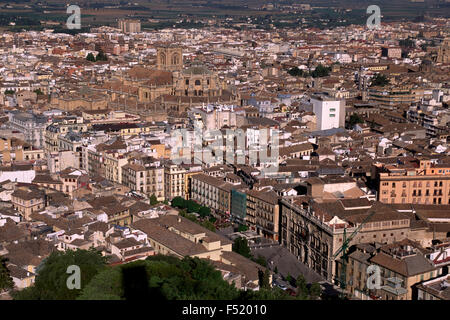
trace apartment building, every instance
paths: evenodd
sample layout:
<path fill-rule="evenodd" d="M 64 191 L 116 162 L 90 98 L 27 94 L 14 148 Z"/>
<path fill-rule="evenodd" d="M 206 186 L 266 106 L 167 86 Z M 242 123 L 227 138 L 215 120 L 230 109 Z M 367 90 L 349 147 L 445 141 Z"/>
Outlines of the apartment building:
<path fill-rule="evenodd" d="M 313 106 L 313 111 L 316 116 L 316 120 L 317 130 L 325 130 L 329 129 L 334 128 L 344 127 L 345 123 L 345 100 L 337 100 L 334 98 L 328 97 L 324 95 L 316 95 L 311 98 L 311 102 Z"/>
<path fill-rule="evenodd" d="M 379 246 L 372 244 L 364 244 L 358 245 L 356 251 L 349 255 L 349 259 L 346 271 L 347 290 L 358 298 L 365 299 L 400 300 L 408 300 L 417 299 L 417 293 L 415 288 L 418 284 L 438 276 L 442 274 L 442 269 L 434 265 L 425 255 L 427 251 L 415 242 L 405 238 L 404 240 L 387 245 Z M 369 278 L 374 272 L 374 270 L 379 270 L 379 274 L 381 278 L 379 283 L 371 282 Z M 371 288 L 367 286 L 368 280 L 374 286 Z"/>
<path fill-rule="evenodd" d="M 115 183 L 122 184 L 122 167 L 128 163 L 128 159 L 122 154 L 115 152 L 105 152 L 104 156 L 105 178 Z"/>
<path fill-rule="evenodd" d="M 378 195 L 378 200 L 384 203 L 388 203 L 403 204 L 407 203 L 414 204 L 433 204 L 437 205 L 450 204 L 450 164 L 440 163 L 433 161 L 428 157 L 422 156 L 422 157 L 398 160 L 397 163 L 391 164 L 375 163 L 374 167 L 376 174 L 376 180 Z"/>
<path fill-rule="evenodd" d="M 18 211 L 23 217 L 25 221 L 30 221 L 30 215 L 34 212 L 40 211 L 45 208 L 45 193 L 42 191 L 34 187 L 18 187 L 11 195 L 11 200 L 14 209 Z"/>
<path fill-rule="evenodd" d="M 15 161 L 22 161 L 37 160 L 44 159 L 44 150 L 33 147 L 30 143 L 21 140 L 14 137 L 0 137 L 0 151 L 1 159 L 3 163 L 9 163 Z"/>
<path fill-rule="evenodd" d="M 45 143 L 44 136 L 45 129 L 49 121 L 47 117 L 41 115 L 37 115 L 33 113 L 23 112 L 17 111 L 13 111 L 9 113 L 9 119 L 8 126 L 12 129 L 16 130 L 24 134 L 25 138 L 25 141 L 37 148 L 43 148 Z"/>
<path fill-rule="evenodd" d="M 70 116 L 72 117 L 66 117 L 62 119 L 54 119 L 51 124 L 46 127 L 44 135 L 45 137 L 45 146 L 44 148 L 46 152 L 53 152 L 63 150 L 69 150 L 76 151 L 76 148 L 81 146 L 74 143 L 76 142 L 80 143 L 81 138 L 76 135 L 75 133 L 87 132 L 88 128 L 88 124 L 84 122 L 82 117 Z M 61 136 L 66 137 L 61 139 Z"/>
<path fill-rule="evenodd" d="M 279 237 L 279 225 L 280 211 L 278 202 L 279 198 L 277 194 L 272 190 L 250 190 L 246 192 L 246 215 L 245 220 L 250 229 L 267 238 L 278 241 Z"/>
<path fill-rule="evenodd" d="M 138 160 L 127 164 L 122 167 L 122 184 L 134 191 L 142 193 L 148 196 L 155 195 L 158 201 L 165 201 L 165 179 L 164 168 L 160 162 L 150 157 L 144 159 Z"/>
<path fill-rule="evenodd" d="M 422 283 L 417 286 L 418 294 L 418 300 L 450 300 L 450 275 L 446 274 L 446 275 L 433 279 L 426 281 Z"/>
<path fill-rule="evenodd" d="M 370 201 L 366 199 L 348 199 L 330 200 L 322 202 L 315 202 L 312 198 L 305 196 L 286 197 L 280 201 L 281 210 L 280 233 L 280 242 L 298 259 L 306 265 L 330 281 L 334 280 L 341 270 L 340 263 L 340 253 L 336 258 L 332 257 L 342 246 L 344 242 L 344 237 L 351 235 L 354 231 L 358 231 L 350 242 L 349 246 L 370 241 L 374 241 L 382 243 L 391 243 L 407 238 L 410 231 L 410 220 L 407 215 L 402 214 L 379 202 Z"/>
<path fill-rule="evenodd" d="M 175 197 L 179 196 L 185 198 L 185 179 L 186 169 L 173 163 L 169 161 L 164 164 L 164 177 L 165 197 L 167 200 L 171 200 Z"/>
<path fill-rule="evenodd" d="M 233 185 L 220 178 L 215 177 L 201 173 L 202 174 L 197 174 L 191 177 L 191 199 L 197 201 L 203 205 L 209 207 L 217 212 L 229 214 L 230 213 L 231 197 L 231 190 L 233 189 Z"/>
<path fill-rule="evenodd" d="M 391 88 L 373 87 L 368 89 L 367 93 L 368 101 L 383 105 L 388 106 L 403 104 L 411 104 L 419 101 L 416 95 L 411 89 L 407 88 Z"/>
<path fill-rule="evenodd" d="M 141 22 L 138 20 L 120 19 L 118 23 L 119 30 L 120 28 L 123 33 L 137 33 L 141 32 Z"/>

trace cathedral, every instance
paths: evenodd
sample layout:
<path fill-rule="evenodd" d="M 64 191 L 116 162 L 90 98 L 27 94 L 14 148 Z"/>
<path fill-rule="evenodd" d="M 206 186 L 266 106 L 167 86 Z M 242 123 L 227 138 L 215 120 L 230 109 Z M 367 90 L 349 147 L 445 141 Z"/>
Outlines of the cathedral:
<path fill-rule="evenodd" d="M 145 106 L 153 105 L 151 109 L 168 112 L 172 111 L 177 112 L 184 112 L 187 107 L 211 103 L 234 103 L 237 99 L 235 89 L 220 80 L 217 73 L 210 71 L 204 64 L 199 61 L 195 61 L 185 68 L 183 61 L 183 52 L 181 47 L 172 45 L 165 45 L 157 48 L 156 65 L 152 68 L 141 66 L 135 66 L 120 76 L 118 81 L 114 85 L 110 84 L 105 85 L 117 88 L 116 92 L 110 92 L 112 99 L 125 95 L 129 98 L 135 101 L 136 105 L 141 104 Z"/>

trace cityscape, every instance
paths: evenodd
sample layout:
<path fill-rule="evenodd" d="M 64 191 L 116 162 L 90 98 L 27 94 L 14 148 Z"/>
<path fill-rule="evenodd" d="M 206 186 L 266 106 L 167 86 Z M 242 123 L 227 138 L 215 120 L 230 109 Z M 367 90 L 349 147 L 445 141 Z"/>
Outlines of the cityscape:
<path fill-rule="evenodd" d="M 0 3 L 0 300 L 109 300 L 186 301 L 177 314 L 216 317 L 220 314 L 264 316 L 272 305 L 246 301 L 291 300 L 345 301 L 355 300 L 450 300 L 450 0 L 412 0 L 361 2 L 344 1 L 140 0 L 135 3 L 116 0 L 74 2 L 21 0 Z M 196 304 L 194 300 L 241 301 L 223 308 Z"/>

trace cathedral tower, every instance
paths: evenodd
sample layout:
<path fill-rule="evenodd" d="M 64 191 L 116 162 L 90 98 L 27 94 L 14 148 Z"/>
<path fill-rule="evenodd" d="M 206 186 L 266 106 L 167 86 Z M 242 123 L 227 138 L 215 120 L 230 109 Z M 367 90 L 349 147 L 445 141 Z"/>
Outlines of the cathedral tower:
<path fill-rule="evenodd" d="M 183 62 L 182 49 L 181 47 L 168 45 L 166 46 L 162 46 L 157 48 L 157 67 L 159 70 L 174 71 L 178 71 L 182 70 L 183 66 Z"/>

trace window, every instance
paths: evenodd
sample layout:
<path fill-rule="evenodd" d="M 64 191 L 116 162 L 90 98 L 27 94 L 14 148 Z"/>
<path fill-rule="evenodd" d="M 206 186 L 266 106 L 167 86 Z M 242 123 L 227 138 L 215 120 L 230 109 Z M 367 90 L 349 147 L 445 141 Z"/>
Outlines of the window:
<path fill-rule="evenodd" d="M 195 85 L 201 85 L 201 81 L 200 80 L 196 80 L 195 83 Z"/>
<path fill-rule="evenodd" d="M 335 114 L 330 114 L 329 117 L 335 117 Z"/>

